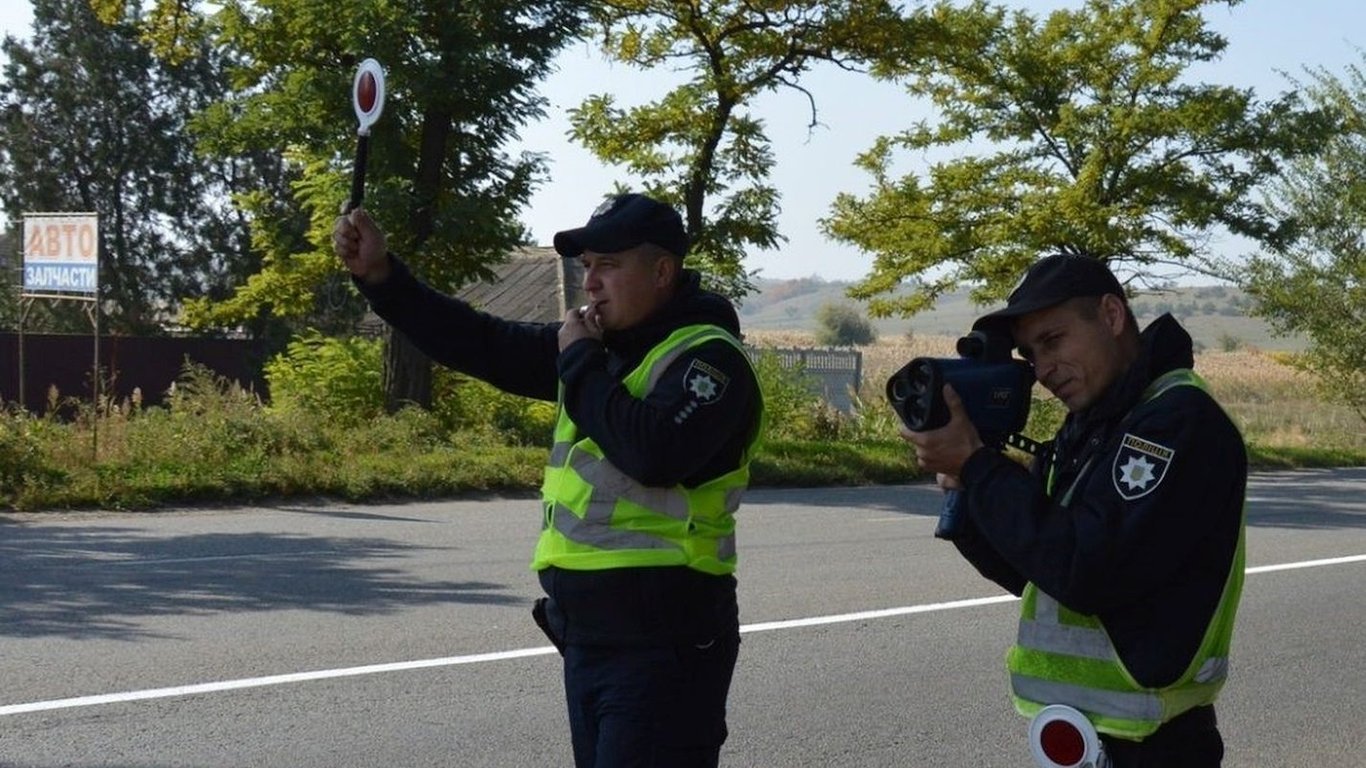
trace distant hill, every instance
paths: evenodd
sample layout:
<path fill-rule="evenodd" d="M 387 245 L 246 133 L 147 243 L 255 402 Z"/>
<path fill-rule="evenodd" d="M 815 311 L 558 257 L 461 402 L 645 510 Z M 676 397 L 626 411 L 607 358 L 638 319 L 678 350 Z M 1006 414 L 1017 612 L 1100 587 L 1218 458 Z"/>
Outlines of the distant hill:
<path fill-rule="evenodd" d="M 1147 323 L 1166 311 L 1175 315 L 1192 335 L 1198 349 L 1223 349 L 1249 347 L 1267 350 L 1298 350 L 1304 348 L 1304 339 L 1297 337 L 1284 338 L 1273 336 L 1266 322 L 1247 314 L 1252 300 L 1239 288 L 1221 286 L 1177 288 L 1159 293 L 1141 295 L 1131 302 L 1141 323 Z M 815 331 L 817 310 L 826 303 L 844 303 L 866 310 L 865 305 L 848 297 L 846 291 L 853 283 L 812 277 L 787 280 L 761 279 L 755 282 L 759 293 L 746 297 L 740 308 L 742 325 L 747 329 Z M 943 296 L 934 310 L 908 319 L 898 318 L 873 320 L 876 331 L 883 337 L 908 334 L 958 335 L 970 328 L 972 321 L 987 310 L 970 302 L 967 290 Z"/>

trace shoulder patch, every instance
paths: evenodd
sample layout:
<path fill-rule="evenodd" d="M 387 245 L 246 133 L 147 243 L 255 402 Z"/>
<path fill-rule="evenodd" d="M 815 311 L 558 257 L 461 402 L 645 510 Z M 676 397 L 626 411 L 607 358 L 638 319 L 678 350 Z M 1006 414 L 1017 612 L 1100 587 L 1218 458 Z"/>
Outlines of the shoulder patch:
<path fill-rule="evenodd" d="M 1152 492 L 1162 481 L 1175 454 L 1173 449 L 1126 433 L 1121 442 L 1112 467 L 1112 478 L 1115 487 L 1120 496 L 1126 500 L 1138 499 Z"/>
<path fill-rule="evenodd" d="M 729 376 L 713 366 L 701 360 L 694 359 L 684 373 L 684 387 L 692 396 L 695 402 L 702 405 L 708 405 L 719 401 L 723 395 L 729 382 Z"/>

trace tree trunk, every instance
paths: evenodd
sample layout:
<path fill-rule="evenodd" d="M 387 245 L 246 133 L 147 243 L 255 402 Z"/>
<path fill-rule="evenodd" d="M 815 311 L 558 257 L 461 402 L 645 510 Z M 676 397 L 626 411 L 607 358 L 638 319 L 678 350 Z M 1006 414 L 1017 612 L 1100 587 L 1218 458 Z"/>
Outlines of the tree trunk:
<path fill-rule="evenodd" d="M 382 379 L 385 396 L 386 412 L 393 413 L 406 405 L 415 405 L 429 410 L 432 403 L 432 362 L 404 335 L 386 327 Z"/>
<path fill-rule="evenodd" d="M 409 244 L 413 254 L 417 254 L 432 234 L 434 224 L 434 206 L 440 184 L 440 173 L 451 128 L 450 114 L 434 108 L 426 111 L 423 118 L 421 146 L 410 217 L 411 238 Z M 432 403 L 432 361 L 401 334 L 386 327 L 382 384 L 385 394 L 386 410 L 392 413 L 409 403 L 429 410 Z"/>

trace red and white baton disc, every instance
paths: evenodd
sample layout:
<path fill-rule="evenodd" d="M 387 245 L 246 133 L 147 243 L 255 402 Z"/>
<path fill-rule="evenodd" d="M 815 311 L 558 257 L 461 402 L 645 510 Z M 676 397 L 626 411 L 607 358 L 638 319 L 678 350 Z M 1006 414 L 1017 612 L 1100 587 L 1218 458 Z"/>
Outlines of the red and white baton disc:
<path fill-rule="evenodd" d="M 1091 722 L 1078 710 L 1066 705 L 1050 705 L 1043 708 L 1031 721 L 1029 738 L 1032 754 L 1039 768 L 1105 768 L 1109 765 L 1097 732 Z"/>
<path fill-rule="evenodd" d="M 384 72 L 379 62 L 372 58 L 368 58 L 360 63 L 353 81 L 353 105 L 359 125 L 358 130 L 359 135 L 369 135 L 370 126 L 379 118 L 383 108 L 385 95 L 385 79 Z"/>

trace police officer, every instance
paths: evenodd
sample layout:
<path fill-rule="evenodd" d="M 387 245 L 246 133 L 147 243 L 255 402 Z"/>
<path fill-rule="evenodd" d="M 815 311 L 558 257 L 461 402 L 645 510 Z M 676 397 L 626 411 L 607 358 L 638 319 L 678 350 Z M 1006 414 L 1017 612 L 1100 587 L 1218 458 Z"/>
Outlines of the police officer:
<path fill-rule="evenodd" d="M 749 464 L 761 431 L 762 403 L 757 378 L 740 343 L 737 313 L 726 298 L 701 289 L 697 272 L 682 268 L 689 241 L 675 209 L 641 194 L 623 194 L 604 201 L 582 227 L 556 233 L 554 247 L 563 257 L 581 259 L 588 307 L 568 310 L 560 324 L 513 323 L 476 310 L 415 280 L 402 261 L 387 252 L 384 236 L 362 208 L 337 219 L 333 246 L 376 313 L 436 361 L 515 394 L 559 402 L 559 413 L 542 488 L 542 525 L 532 562 L 547 597 L 538 601 L 533 615 L 564 656 L 564 682 L 576 766 L 716 766 L 726 734 L 725 705 L 739 645 L 734 514 L 749 480 Z"/>
<path fill-rule="evenodd" d="M 952 415 L 949 424 L 934 431 L 901 433 L 914 447 L 920 467 L 938 473 L 941 487 L 958 489 L 968 525 L 954 544 L 983 575 L 1023 598 L 1018 637 L 1006 660 L 1015 707 L 1030 717 L 1048 704 L 1067 704 L 1081 711 L 1095 726 L 1108 756 L 1116 768 L 1218 767 L 1224 753 L 1213 705 L 1227 674 L 1230 639 L 1242 586 L 1246 449 L 1239 432 L 1194 372 L 1191 337 L 1169 314 L 1139 332 L 1120 283 L 1104 263 L 1087 255 L 1059 254 L 1036 261 L 1002 308 L 977 320 L 974 329 L 1009 334 L 1042 385 L 1068 408 L 1065 422 L 1030 470 L 984 445 L 950 386 L 944 394 Z"/>

